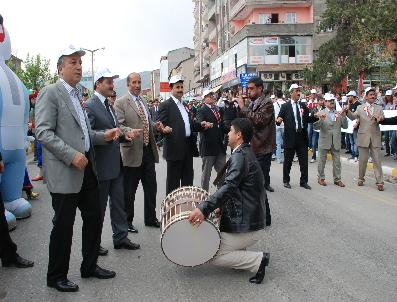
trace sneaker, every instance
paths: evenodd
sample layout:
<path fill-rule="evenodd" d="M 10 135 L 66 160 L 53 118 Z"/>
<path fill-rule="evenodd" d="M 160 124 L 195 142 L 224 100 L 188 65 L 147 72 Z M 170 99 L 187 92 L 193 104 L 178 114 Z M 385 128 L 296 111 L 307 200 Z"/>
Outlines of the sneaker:
<path fill-rule="evenodd" d="M 354 162 L 357 162 L 358 160 L 358 158 L 356 156 L 354 159 Z"/>
<path fill-rule="evenodd" d="M 317 160 L 312 158 L 310 161 L 310 163 L 313 163 Z"/>

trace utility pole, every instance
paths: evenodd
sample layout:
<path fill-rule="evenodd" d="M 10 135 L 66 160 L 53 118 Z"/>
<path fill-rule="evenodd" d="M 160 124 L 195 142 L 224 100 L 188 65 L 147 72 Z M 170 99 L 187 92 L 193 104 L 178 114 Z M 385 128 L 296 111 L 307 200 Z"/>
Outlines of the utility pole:
<path fill-rule="evenodd" d="M 94 89 L 94 53 L 100 50 L 104 50 L 105 48 L 106 47 L 101 47 L 103 48 L 100 48 L 92 50 L 84 48 L 82 48 L 82 49 L 91 53 L 91 67 L 92 83 L 92 89 Z"/>

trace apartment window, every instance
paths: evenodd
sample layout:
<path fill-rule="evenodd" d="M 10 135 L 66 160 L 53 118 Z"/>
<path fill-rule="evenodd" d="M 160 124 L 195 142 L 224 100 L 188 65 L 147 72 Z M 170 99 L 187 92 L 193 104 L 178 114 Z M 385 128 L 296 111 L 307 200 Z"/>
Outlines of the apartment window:
<path fill-rule="evenodd" d="M 271 23 L 271 18 L 270 14 L 259 14 L 259 24 L 266 24 Z"/>
<path fill-rule="evenodd" d="M 294 12 L 288 12 L 286 15 L 286 23 L 287 23 L 291 24 L 296 23 L 296 13 Z"/>
<path fill-rule="evenodd" d="M 275 14 L 271 14 L 271 23 L 279 23 L 279 14 L 273 13 Z"/>

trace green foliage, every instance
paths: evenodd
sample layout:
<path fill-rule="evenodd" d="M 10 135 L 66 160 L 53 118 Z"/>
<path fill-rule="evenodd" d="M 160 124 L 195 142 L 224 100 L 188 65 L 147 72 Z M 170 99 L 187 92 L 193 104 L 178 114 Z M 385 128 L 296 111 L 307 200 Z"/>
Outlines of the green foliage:
<path fill-rule="evenodd" d="M 368 72 L 376 66 L 382 65 L 394 70 L 397 60 L 392 41 L 397 39 L 397 6 L 395 0 L 327 0 L 327 8 L 322 17 L 318 30 L 325 30 L 331 28 L 336 32 L 335 36 L 325 44 L 321 46 L 316 58 L 313 63 L 313 67 L 305 71 L 305 75 L 306 79 L 309 84 L 322 84 L 326 78 L 331 84 L 337 84 L 347 76 L 353 79 L 358 78 L 360 72 Z"/>

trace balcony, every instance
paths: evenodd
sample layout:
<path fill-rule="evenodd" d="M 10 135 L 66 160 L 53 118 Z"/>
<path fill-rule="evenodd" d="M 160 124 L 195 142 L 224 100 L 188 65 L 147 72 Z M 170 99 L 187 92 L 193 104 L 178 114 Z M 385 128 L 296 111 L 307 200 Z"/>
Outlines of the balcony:
<path fill-rule="evenodd" d="M 232 47 L 242 40 L 247 37 L 252 37 L 275 36 L 281 36 L 285 35 L 292 36 L 306 36 L 314 34 L 314 27 L 312 23 L 307 23 L 305 24 L 252 24 L 244 26 L 241 30 L 236 33 L 230 40 L 230 47 Z"/>
<path fill-rule="evenodd" d="M 273 8 L 286 7 L 310 7 L 312 4 L 312 0 L 230 0 L 230 7 L 229 16 L 230 20 L 241 20 L 246 18 L 252 13 L 253 9 L 265 7 L 270 8 L 275 7 Z"/>

